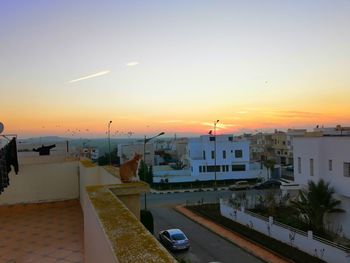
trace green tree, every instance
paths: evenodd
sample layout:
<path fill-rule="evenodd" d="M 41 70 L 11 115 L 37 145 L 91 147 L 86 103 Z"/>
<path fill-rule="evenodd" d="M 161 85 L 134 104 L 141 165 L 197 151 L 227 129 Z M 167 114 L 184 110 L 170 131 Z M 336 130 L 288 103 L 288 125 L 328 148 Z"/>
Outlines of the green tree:
<path fill-rule="evenodd" d="M 311 181 L 308 182 L 308 187 L 307 191 L 299 191 L 299 195 L 297 201 L 291 201 L 292 205 L 298 210 L 303 220 L 309 225 L 310 229 L 319 234 L 324 234 L 324 218 L 326 214 L 331 213 L 344 212 L 344 210 L 337 207 L 341 204 L 341 201 L 333 198 L 334 190 L 331 186 L 322 179 L 316 184 L 315 182 Z"/>
<path fill-rule="evenodd" d="M 153 183 L 153 167 L 151 164 L 148 170 L 146 181 L 148 184 L 152 185 Z"/>
<path fill-rule="evenodd" d="M 141 160 L 139 168 L 138 173 L 140 180 L 147 182 L 148 172 L 148 168 L 147 164 L 143 161 L 145 160 Z"/>
<path fill-rule="evenodd" d="M 98 160 L 98 164 L 101 166 L 105 165 L 109 165 L 109 153 L 105 153 L 104 155 L 99 157 Z M 118 157 L 117 151 L 111 151 L 111 159 L 112 165 L 119 164 L 120 162 L 119 155 Z"/>

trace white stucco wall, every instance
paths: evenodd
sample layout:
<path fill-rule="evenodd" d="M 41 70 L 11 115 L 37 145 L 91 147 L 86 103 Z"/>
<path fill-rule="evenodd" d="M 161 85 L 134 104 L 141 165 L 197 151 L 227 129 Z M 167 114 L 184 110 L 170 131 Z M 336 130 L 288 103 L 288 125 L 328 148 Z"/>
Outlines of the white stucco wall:
<path fill-rule="evenodd" d="M 319 257 L 327 262 L 348 263 L 348 253 L 344 250 L 339 248 L 334 245 L 332 246 L 330 242 L 328 243 L 321 242 L 312 236 L 311 230 L 307 233 L 294 229 L 288 229 L 282 226 L 284 225 L 273 222 L 273 218 L 265 219 L 257 217 L 245 212 L 244 209 L 234 209 L 224 200 L 220 198 L 220 211 L 223 216 L 239 223 L 250 227 L 255 230 L 280 241 L 295 247 L 311 255 Z"/>
<path fill-rule="evenodd" d="M 113 252 L 109 241 L 105 233 L 102 228 L 95 211 L 89 199 L 87 197 L 84 212 L 84 263 L 94 263 L 98 262 L 105 263 L 119 263 L 115 256 Z"/>
<path fill-rule="evenodd" d="M 72 199 L 76 199 L 79 198 L 78 164 L 76 160 L 72 162 L 45 163 L 25 164 L 20 164 L 18 176 L 13 171 L 9 174 L 10 184 L 0 196 L 0 205 L 23 203 L 32 203 L 52 201 Z"/>
<path fill-rule="evenodd" d="M 341 226 L 343 235 L 350 237 L 350 177 L 344 177 L 344 162 L 350 162 L 350 136 L 328 136 L 326 137 L 302 137 L 294 138 L 294 180 L 304 188 L 306 188 L 309 180 L 316 182 L 322 178 L 324 181 L 329 182 L 334 189 L 336 194 L 335 197 L 342 201 L 341 208 L 345 209 L 345 213 L 339 213 L 329 216 L 326 223 L 335 229 Z M 310 158 L 314 158 L 314 176 L 310 176 Z M 301 157 L 301 174 L 298 170 L 298 157 Z M 329 170 L 329 160 L 332 160 L 332 170 Z"/>
<path fill-rule="evenodd" d="M 344 177 L 344 162 L 350 162 L 350 136 L 337 137 L 331 136 L 329 137 L 302 137 L 294 139 L 294 180 L 298 183 L 306 186 L 309 180 L 317 181 L 322 178 L 327 182 L 330 182 L 331 186 L 334 187 L 336 193 L 349 197 L 350 197 L 350 177 Z M 310 158 L 314 158 L 314 176 L 310 176 L 309 162 Z M 301 157 L 301 173 L 298 172 L 298 157 Z M 329 170 L 328 164 L 329 160 L 332 160 L 332 171 Z"/>
<path fill-rule="evenodd" d="M 191 175 L 189 171 L 185 170 L 171 170 L 169 171 L 158 171 L 154 173 L 153 181 L 156 183 L 160 182 L 162 178 L 163 179 L 167 178 L 169 183 L 185 182 L 206 181 L 214 180 L 214 173 L 202 173 L 199 175 Z M 266 177 L 266 170 L 251 170 L 249 171 L 235 172 L 225 173 L 217 172 L 217 180 L 230 180 L 237 179 L 235 180 L 246 179 L 253 179 L 259 177 Z"/>

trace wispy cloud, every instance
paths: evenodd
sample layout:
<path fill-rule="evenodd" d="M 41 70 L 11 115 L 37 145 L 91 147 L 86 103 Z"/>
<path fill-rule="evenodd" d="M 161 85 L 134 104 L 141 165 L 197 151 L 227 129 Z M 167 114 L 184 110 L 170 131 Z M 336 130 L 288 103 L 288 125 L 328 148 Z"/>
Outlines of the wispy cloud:
<path fill-rule="evenodd" d="M 247 111 L 239 111 L 235 113 L 239 114 L 247 114 L 249 112 Z"/>
<path fill-rule="evenodd" d="M 128 63 L 127 62 L 126 66 L 131 67 L 135 66 L 139 64 L 140 63 L 136 61 L 133 61 Z"/>
<path fill-rule="evenodd" d="M 295 119 L 314 119 L 314 118 L 323 116 L 325 114 L 314 112 L 297 111 L 291 110 L 286 110 L 282 111 L 273 111 L 265 112 L 270 115 L 278 118 Z"/>
<path fill-rule="evenodd" d="M 68 83 L 72 83 L 88 79 L 97 77 L 108 74 L 109 73 L 111 72 L 108 70 L 104 70 L 106 71 L 100 71 L 100 72 L 85 76 L 81 77 L 77 79 L 75 79 L 68 81 Z"/>

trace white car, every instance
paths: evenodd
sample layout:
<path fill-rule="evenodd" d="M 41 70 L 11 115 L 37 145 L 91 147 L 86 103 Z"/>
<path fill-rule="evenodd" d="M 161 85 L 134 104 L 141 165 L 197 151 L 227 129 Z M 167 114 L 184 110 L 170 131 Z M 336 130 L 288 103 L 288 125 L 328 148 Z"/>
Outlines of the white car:
<path fill-rule="evenodd" d="M 171 250 L 185 250 L 189 249 L 190 245 L 189 241 L 185 234 L 179 229 L 170 229 L 162 231 L 159 234 L 159 238 L 160 242 Z"/>
<path fill-rule="evenodd" d="M 247 181 L 237 181 L 236 183 L 230 186 L 229 185 L 229 190 L 243 190 L 251 188 L 251 187 Z"/>

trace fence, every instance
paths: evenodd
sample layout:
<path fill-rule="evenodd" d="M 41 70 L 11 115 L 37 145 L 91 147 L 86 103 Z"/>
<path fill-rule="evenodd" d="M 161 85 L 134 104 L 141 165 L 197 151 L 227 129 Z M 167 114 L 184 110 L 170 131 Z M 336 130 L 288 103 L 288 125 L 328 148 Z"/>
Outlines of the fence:
<path fill-rule="evenodd" d="M 320 258 L 328 262 L 345 263 L 350 263 L 350 249 L 324 239 L 314 236 L 313 235 L 312 231 L 305 232 L 283 224 L 278 222 L 274 222 L 272 217 L 268 218 L 245 210 L 244 208 L 236 209 L 231 206 L 227 200 L 220 199 L 220 211 L 223 216 L 244 225 L 287 244 L 297 248 L 309 254 Z"/>

